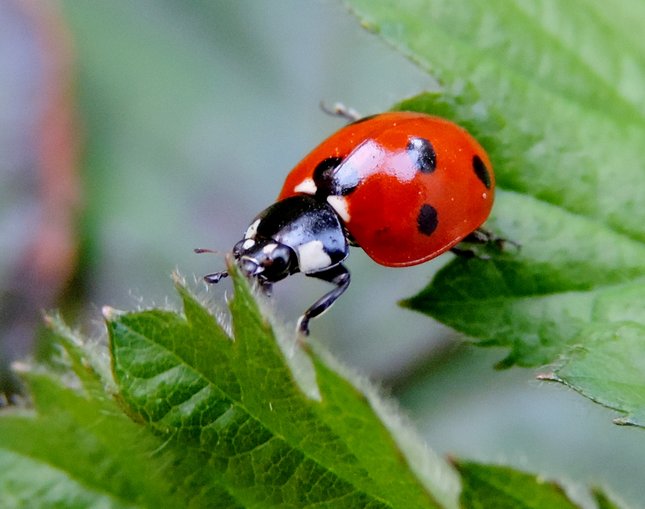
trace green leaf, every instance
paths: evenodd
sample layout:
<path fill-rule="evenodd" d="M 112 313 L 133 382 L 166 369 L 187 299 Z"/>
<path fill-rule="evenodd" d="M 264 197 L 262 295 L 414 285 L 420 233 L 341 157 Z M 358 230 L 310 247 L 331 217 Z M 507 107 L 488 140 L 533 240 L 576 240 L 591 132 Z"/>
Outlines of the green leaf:
<path fill-rule="evenodd" d="M 0 422 L 0 455 L 13 472 L 0 478 L 16 501 L 35 498 L 55 481 L 60 488 L 41 501 L 44 507 L 77 499 L 86 505 L 181 507 L 187 503 L 196 507 L 261 507 L 291 505 L 295 507 L 438 507 L 456 506 L 457 482 L 446 464 L 427 453 L 371 390 L 361 391 L 330 367 L 328 355 L 317 349 L 306 354 L 297 343 L 278 345 L 270 324 L 262 317 L 244 278 L 234 274 L 236 293 L 231 305 L 235 339 L 180 285 L 185 317 L 169 311 L 154 310 L 122 314 L 106 308 L 115 380 L 101 379 L 109 375 L 100 359 L 105 357 L 94 344 L 85 345 L 72 332 L 54 319 L 76 380 L 69 388 L 62 383 L 65 377 L 32 369 L 26 374 L 34 396 L 36 415 L 4 415 Z M 15 484 L 14 476 L 29 469 L 39 472 L 35 483 Z M 129 419 L 106 393 L 105 387 L 115 387 Z M 60 477 L 75 480 L 58 483 Z"/>
<path fill-rule="evenodd" d="M 512 351 L 504 364 L 518 363 L 527 366 L 541 365 L 552 361 L 572 343 L 578 341 L 580 331 L 592 322 L 599 325 L 629 318 L 617 314 L 630 314 L 632 320 L 642 320 L 645 316 L 636 306 L 645 301 L 645 245 L 625 238 L 590 221 L 534 199 L 508 192 L 500 193 L 496 206 L 496 217 L 490 225 L 502 225 L 506 236 L 522 244 L 520 252 L 508 252 L 489 260 L 455 260 L 440 271 L 430 286 L 414 297 L 404 302 L 406 306 L 428 313 L 455 328 L 484 341 L 486 345 L 502 345 L 511 347 Z M 634 300 L 629 309 L 621 306 L 628 293 Z"/>
<path fill-rule="evenodd" d="M 619 424 L 645 426 L 645 344 L 643 340 L 645 333 L 645 325 L 628 322 L 609 324 L 601 328 L 594 328 L 580 338 L 580 345 L 573 348 L 564 355 L 560 366 L 550 375 L 542 375 L 541 379 L 561 382 L 601 404 L 624 413 L 626 417 L 613 421 Z"/>
<path fill-rule="evenodd" d="M 366 25 L 432 73 L 441 81 L 443 94 L 474 116 L 484 119 L 493 116 L 500 119 L 500 127 L 494 134 L 494 144 L 484 144 L 491 153 L 500 185 L 504 188 L 533 196 L 576 213 L 590 217 L 629 237 L 645 240 L 645 210 L 639 204 L 645 190 L 641 144 L 645 120 L 645 96 L 641 84 L 645 78 L 645 57 L 641 43 L 626 37 L 622 20 L 608 4 L 580 0 L 568 1 L 511 3 L 501 0 L 483 3 L 471 0 L 456 4 L 448 0 L 423 0 L 399 3 L 392 0 L 345 0 Z M 629 13 L 632 19 L 645 19 L 645 10 L 638 0 L 611 1 Z"/>
<path fill-rule="evenodd" d="M 70 373 L 59 375 L 32 367 L 23 374 L 33 398 L 34 412 L 23 409 L 6 409 L 2 411 L 0 421 L 0 486 L 2 507 L 107 507 L 122 508 L 145 507 L 184 507 L 182 498 L 171 492 L 159 473 L 170 462 L 167 453 L 149 454 L 163 445 L 158 438 L 141 432 L 140 427 L 125 416 L 111 398 L 94 390 L 100 383 L 74 351 L 78 347 L 66 338 L 60 339 L 80 376 L 74 380 Z"/>
<path fill-rule="evenodd" d="M 401 3 L 390 0 L 345 0 L 364 24 L 440 79 L 441 93 L 422 95 L 397 105 L 397 109 L 408 109 L 443 115 L 467 127 L 489 151 L 498 180 L 496 203 L 487 227 L 520 245 L 519 249 L 510 244 L 490 260 L 454 260 L 439 272 L 430 286 L 402 304 L 427 314 L 489 345 L 509 346 L 510 354 L 499 366 L 536 366 L 552 362 L 574 345 L 586 343 L 581 331 L 600 330 L 625 319 L 644 325 L 645 279 L 645 164 L 641 145 L 645 137 L 645 45 L 626 28 L 645 21 L 645 6 L 636 0 L 599 1 L 561 0 L 531 2 L 422 0 Z M 612 399 L 601 385 L 583 392 L 596 400 Z M 606 366 L 597 376 L 609 379 L 620 378 Z M 627 307 L 625 294 L 633 299 Z"/>
<path fill-rule="evenodd" d="M 181 285 L 177 286 L 183 301 L 185 318 L 172 312 L 153 310 L 135 313 L 108 312 L 108 325 L 115 377 L 121 396 L 133 418 L 156 432 L 178 456 L 201 458 L 200 480 L 223 488 L 246 508 L 288 505 L 295 507 L 422 507 L 455 506 L 456 484 L 446 464 L 414 447 L 415 457 L 409 456 L 411 435 L 407 430 L 400 440 L 394 437 L 395 420 L 380 421 L 375 412 L 381 408 L 373 393 L 363 393 L 333 370 L 315 349 L 306 355 L 300 344 L 276 339 L 273 329 L 260 312 L 244 278 L 231 268 L 235 285 L 235 296 L 230 305 L 234 339 Z"/>
<path fill-rule="evenodd" d="M 543 480 L 536 476 L 505 467 L 458 461 L 455 465 L 462 476 L 463 490 L 461 496 L 461 507 L 465 509 L 477 508 L 514 509 L 581 509 L 569 499 L 560 485 L 554 482 Z"/>
<path fill-rule="evenodd" d="M 177 282 L 185 314 L 155 309 L 124 314 L 105 307 L 111 357 L 102 344 L 84 340 L 55 317 L 48 318 L 62 350 L 56 369 L 22 366 L 23 376 L 32 392 L 33 409 L 4 409 L 0 415 L 0 469 L 3 507 L 168 507 L 335 507 L 402 508 L 457 507 L 458 479 L 452 467 L 432 454 L 403 422 L 398 413 L 367 384 L 342 368 L 320 346 L 302 344 L 291 334 L 278 334 L 259 308 L 245 278 L 230 267 L 236 292 L 230 304 L 232 333 Z"/>
<path fill-rule="evenodd" d="M 602 489 L 598 488 L 594 488 L 592 491 L 593 496 L 596 502 L 599 509 L 620 509 L 620 506 L 610 499 L 607 495 Z"/>

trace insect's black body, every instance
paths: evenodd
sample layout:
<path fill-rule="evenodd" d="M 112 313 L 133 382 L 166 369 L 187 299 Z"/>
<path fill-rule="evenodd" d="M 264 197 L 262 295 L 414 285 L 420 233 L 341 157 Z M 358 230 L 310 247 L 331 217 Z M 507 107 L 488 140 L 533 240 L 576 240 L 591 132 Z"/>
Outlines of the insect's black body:
<path fill-rule="evenodd" d="M 299 195 L 282 200 L 272 205 L 259 214 L 252 222 L 242 239 L 233 247 L 233 255 L 242 272 L 248 277 L 256 278 L 258 282 L 266 291 L 270 291 L 272 283 L 279 281 L 290 275 L 298 272 L 333 283 L 336 287 L 313 304 L 299 320 L 299 330 L 304 334 L 308 334 L 308 320 L 321 314 L 345 291 L 350 281 L 349 271 L 340 263 L 349 255 L 349 245 L 342 225 L 336 212 L 324 201 L 309 195 Z M 219 272 L 205 277 L 206 281 L 214 283 L 226 276 L 226 272 Z"/>

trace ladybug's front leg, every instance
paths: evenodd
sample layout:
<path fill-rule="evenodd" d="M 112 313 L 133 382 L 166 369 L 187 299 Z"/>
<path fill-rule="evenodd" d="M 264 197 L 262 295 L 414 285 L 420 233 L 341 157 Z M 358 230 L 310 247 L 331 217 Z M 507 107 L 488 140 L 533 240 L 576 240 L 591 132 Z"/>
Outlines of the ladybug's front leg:
<path fill-rule="evenodd" d="M 328 309 L 342 294 L 346 290 L 350 283 L 350 274 L 346 267 L 340 264 L 327 270 L 306 275 L 317 278 L 334 284 L 337 287 L 324 295 L 305 311 L 298 321 L 298 331 L 305 336 L 309 335 L 309 323 L 310 319 L 318 316 Z"/>
<path fill-rule="evenodd" d="M 229 275 L 228 271 L 222 271 L 214 273 L 203 276 L 204 281 L 209 284 L 216 284 L 222 279 L 229 276 Z"/>

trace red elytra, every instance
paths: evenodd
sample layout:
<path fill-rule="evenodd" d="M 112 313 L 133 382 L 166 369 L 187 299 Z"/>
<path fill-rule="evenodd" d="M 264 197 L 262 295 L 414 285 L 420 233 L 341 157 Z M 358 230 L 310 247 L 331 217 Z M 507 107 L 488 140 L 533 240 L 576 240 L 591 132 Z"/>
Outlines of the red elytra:
<path fill-rule="evenodd" d="M 304 158 L 288 175 L 278 200 L 301 194 L 315 194 L 320 192 L 314 181 L 314 174 L 322 161 L 330 161 L 326 179 L 333 178 L 341 190 L 330 204 L 336 209 L 352 239 L 377 263 L 387 266 L 408 266 L 423 263 L 450 249 L 485 222 L 493 205 L 495 182 L 491 164 L 485 151 L 469 133 L 459 126 L 443 118 L 410 112 L 390 112 L 368 117 L 347 125 L 328 138 Z"/>

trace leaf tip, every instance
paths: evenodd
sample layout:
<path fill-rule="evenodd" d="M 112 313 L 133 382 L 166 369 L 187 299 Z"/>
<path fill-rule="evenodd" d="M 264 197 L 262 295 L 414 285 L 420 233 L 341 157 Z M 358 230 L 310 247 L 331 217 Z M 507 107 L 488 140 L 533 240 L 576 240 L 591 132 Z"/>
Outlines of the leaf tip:
<path fill-rule="evenodd" d="M 171 278 L 173 283 L 176 287 L 185 287 L 186 285 L 186 280 L 184 276 L 176 269 L 174 270 L 173 270 L 171 274 Z"/>
<path fill-rule="evenodd" d="M 25 362 L 21 361 L 15 361 L 11 363 L 11 368 L 15 373 L 20 374 L 25 374 L 30 372 L 31 370 L 31 365 Z"/>
<path fill-rule="evenodd" d="M 500 371 L 508 369 L 514 366 L 516 362 L 516 357 L 513 351 L 508 356 L 499 361 L 494 365 L 494 369 Z"/>
<path fill-rule="evenodd" d="M 536 375 L 536 379 L 541 381 L 554 382 L 564 383 L 564 380 L 558 376 L 555 372 L 547 372 L 543 373 L 540 373 Z"/>
<path fill-rule="evenodd" d="M 458 457 L 450 453 L 449 453 L 445 455 L 446 462 L 454 468 L 458 470 L 461 464 L 461 462 Z"/>
<path fill-rule="evenodd" d="M 106 305 L 102 307 L 101 312 L 106 321 L 113 321 L 117 318 L 122 314 L 122 312 L 111 307 Z"/>
<path fill-rule="evenodd" d="M 620 426 L 638 426 L 638 424 L 634 420 L 629 417 L 619 417 L 617 418 L 611 419 L 613 423 Z"/>
<path fill-rule="evenodd" d="M 413 307 L 413 298 L 405 298 L 407 299 L 402 299 L 397 302 L 397 303 L 400 307 L 407 308 L 409 309 Z"/>
<path fill-rule="evenodd" d="M 55 316 L 47 312 L 43 314 L 43 321 L 46 327 L 53 329 L 56 325 L 56 318 Z"/>
<path fill-rule="evenodd" d="M 46 327 L 61 335 L 66 335 L 69 331 L 69 329 L 60 315 L 58 311 L 47 311 L 43 313 L 43 321 Z"/>

